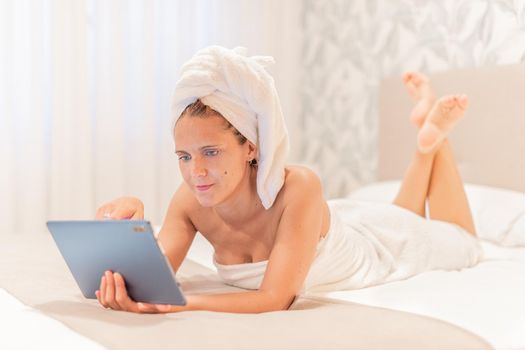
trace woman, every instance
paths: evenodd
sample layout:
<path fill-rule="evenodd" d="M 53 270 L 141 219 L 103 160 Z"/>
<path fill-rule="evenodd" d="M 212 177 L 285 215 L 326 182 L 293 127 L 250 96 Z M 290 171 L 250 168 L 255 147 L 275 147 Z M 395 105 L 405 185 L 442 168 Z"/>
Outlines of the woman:
<path fill-rule="evenodd" d="M 287 134 L 273 81 L 263 68 L 270 60 L 265 57 L 248 57 L 239 49 L 229 50 L 219 47 L 211 47 L 200 51 L 184 66 L 181 79 L 177 84 L 174 100 L 174 136 L 180 169 L 184 180 L 172 198 L 158 238 L 173 269 L 177 272 L 198 230 L 215 249 L 214 259 L 219 275 L 226 283 L 248 289 L 248 292 L 207 295 L 188 295 L 186 306 L 139 304 L 129 298 L 122 275 L 106 271 L 96 297 L 104 307 L 125 311 L 155 313 L 200 310 L 245 313 L 254 313 L 287 309 L 298 294 L 313 290 L 332 290 L 358 288 L 405 278 L 430 269 L 457 269 L 475 264 L 480 257 L 474 227 L 467 200 L 445 135 L 463 115 L 467 104 L 467 96 L 446 96 L 436 101 L 427 78 L 417 73 L 405 73 L 404 81 L 416 104 L 410 119 L 419 128 L 418 147 L 393 204 L 358 203 L 353 201 L 325 201 L 318 176 L 306 167 L 284 165 L 288 146 Z M 97 219 L 143 219 L 143 204 L 139 199 L 123 197 L 101 206 L 97 212 Z M 426 220 L 425 203 L 428 198 L 430 220 Z"/>

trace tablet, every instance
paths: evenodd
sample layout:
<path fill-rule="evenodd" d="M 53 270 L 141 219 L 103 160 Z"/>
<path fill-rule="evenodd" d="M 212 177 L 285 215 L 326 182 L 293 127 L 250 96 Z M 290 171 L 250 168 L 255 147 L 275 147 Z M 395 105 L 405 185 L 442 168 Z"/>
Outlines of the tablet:
<path fill-rule="evenodd" d="M 120 273 L 124 277 L 128 294 L 133 301 L 160 304 L 185 305 L 186 301 L 178 285 L 172 268 L 157 242 L 150 222 L 143 220 L 98 220 L 94 221 L 48 221 L 47 226 L 59 250 L 84 296 L 96 299 L 95 291 L 100 287 L 101 278 L 107 270 Z"/>

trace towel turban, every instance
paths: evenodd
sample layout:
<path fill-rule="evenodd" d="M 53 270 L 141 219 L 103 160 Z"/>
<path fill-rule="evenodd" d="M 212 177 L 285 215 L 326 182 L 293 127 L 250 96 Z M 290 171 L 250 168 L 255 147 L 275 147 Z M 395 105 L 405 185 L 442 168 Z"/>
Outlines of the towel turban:
<path fill-rule="evenodd" d="M 185 108 L 198 99 L 204 104 L 218 112 L 251 142 L 257 146 L 257 192 L 263 205 L 267 209 L 271 207 L 284 182 L 284 168 L 289 149 L 288 135 L 274 81 L 264 68 L 275 61 L 271 56 L 248 56 L 245 48 L 240 47 L 229 49 L 218 46 L 210 46 L 199 51 L 183 66 L 181 76 L 176 85 L 172 101 L 173 127 Z"/>

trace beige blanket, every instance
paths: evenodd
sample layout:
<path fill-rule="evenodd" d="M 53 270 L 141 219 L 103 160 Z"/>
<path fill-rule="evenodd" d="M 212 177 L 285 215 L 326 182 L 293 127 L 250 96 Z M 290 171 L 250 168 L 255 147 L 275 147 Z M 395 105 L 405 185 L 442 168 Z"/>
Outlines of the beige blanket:
<path fill-rule="evenodd" d="M 107 310 L 98 305 L 97 301 L 84 299 L 48 233 L 22 236 L 0 236 L 0 285 L 27 305 L 31 306 L 60 321 L 77 332 L 111 349 L 173 348 L 183 349 L 367 349 L 492 349 L 483 339 L 458 327 L 433 319 L 402 312 L 337 301 L 298 298 L 288 311 L 246 315 L 200 311 L 163 315 L 141 315 Z M 180 270 L 178 278 L 185 292 L 221 292 L 238 289 L 221 284 L 214 271 L 186 259 Z"/>

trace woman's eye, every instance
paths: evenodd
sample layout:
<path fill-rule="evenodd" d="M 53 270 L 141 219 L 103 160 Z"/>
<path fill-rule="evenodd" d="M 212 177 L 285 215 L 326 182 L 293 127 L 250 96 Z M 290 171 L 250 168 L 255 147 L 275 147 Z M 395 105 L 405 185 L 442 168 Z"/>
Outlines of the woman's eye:
<path fill-rule="evenodd" d="M 217 150 L 207 150 L 206 152 L 205 150 L 205 155 L 208 156 L 215 156 L 220 152 Z"/>
<path fill-rule="evenodd" d="M 187 155 L 182 155 L 184 156 L 179 156 L 179 160 L 186 161 L 190 159 L 191 158 Z"/>

